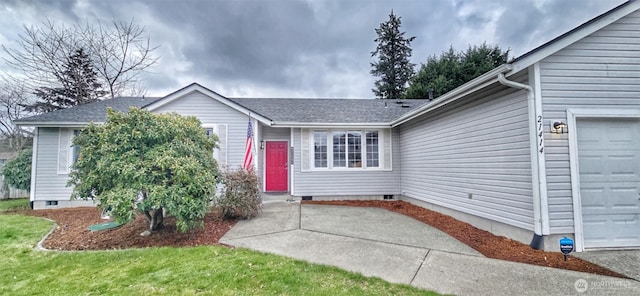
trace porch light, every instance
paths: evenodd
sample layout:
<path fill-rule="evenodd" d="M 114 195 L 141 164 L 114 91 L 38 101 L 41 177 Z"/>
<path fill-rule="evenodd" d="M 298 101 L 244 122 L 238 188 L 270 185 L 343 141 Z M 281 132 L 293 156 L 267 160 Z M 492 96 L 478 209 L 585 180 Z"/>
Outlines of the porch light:
<path fill-rule="evenodd" d="M 552 133 L 561 134 L 568 132 L 566 129 L 567 129 L 567 125 L 565 122 L 561 121 L 551 121 L 551 124 L 550 129 Z"/>
<path fill-rule="evenodd" d="M 262 151 L 264 148 L 264 140 L 261 140 L 260 143 L 259 147 Z"/>

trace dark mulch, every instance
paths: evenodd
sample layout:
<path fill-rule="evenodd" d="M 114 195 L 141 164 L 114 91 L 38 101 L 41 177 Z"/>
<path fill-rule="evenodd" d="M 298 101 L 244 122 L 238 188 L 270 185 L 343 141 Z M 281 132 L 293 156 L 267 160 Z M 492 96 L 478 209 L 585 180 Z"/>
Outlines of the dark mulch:
<path fill-rule="evenodd" d="M 197 228 L 186 233 L 179 233 L 175 226 L 175 218 L 171 217 L 165 218 L 164 228 L 153 232 L 150 236 L 145 237 L 140 234 L 149 228 L 146 218 L 142 215 L 138 215 L 136 219 L 130 223 L 111 229 L 92 232 L 88 230 L 88 226 L 109 221 L 100 218 L 100 212 L 97 208 L 87 207 L 72 208 L 49 210 L 27 210 L 22 213 L 29 215 L 43 217 L 56 221 L 58 225 L 54 231 L 44 242 L 43 246 L 48 249 L 65 250 L 101 250 L 155 247 L 164 246 L 177 247 L 207 245 L 216 245 L 221 237 L 237 222 L 233 220 L 228 221 L 221 219 L 219 214 L 215 212 L 208 213 L 204 218 L 204 228 Z"/>

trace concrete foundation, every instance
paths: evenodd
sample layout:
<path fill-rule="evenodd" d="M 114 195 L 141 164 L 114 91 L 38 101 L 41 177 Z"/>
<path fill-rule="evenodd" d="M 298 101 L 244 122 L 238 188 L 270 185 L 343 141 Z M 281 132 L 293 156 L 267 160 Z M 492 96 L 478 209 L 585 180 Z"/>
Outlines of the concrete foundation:
<path fill-rule="evenodd" d="M 33 201 L 33 209 L 37 210 L 44 209 L 56 209 L 60 208 L 79 207 L 93 207 L 97 205 L 94 201 L 74 200 L 55 200 L 47 201 L 41 200 Z"/>
<path fill-rule="evenodd" d="M 318 201 L 330 201 L 353 200 L 383 200 L 386 195 L 359 195 L 337 196 L 319 196 L 313 195 L 311 200 Z M 391 199 L 385 199 L 388 200 L 398 200 L 400 197 L 400 195 L 390 195 L 394 197 Z M 302 196 L 297 196 L 298 198 L 302 198 Z"/>

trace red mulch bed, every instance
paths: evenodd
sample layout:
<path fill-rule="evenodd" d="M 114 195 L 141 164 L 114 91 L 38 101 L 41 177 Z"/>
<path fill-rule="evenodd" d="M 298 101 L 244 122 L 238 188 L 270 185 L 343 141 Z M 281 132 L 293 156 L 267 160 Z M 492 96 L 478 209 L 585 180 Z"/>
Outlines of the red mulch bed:
<path fill-rule="evenodd" d="M 92 207 L 81 207 L 79 208 L 71 208 L 48 210 L 27 210 L 20 213 L 33 216 L 44 217 L 55 221 L 58 225 L 52 234 L 44 241 L 43 246 L 48 249 L 63 250 L 102 250 L 135 248 L 158 247 L 162 246 L 179 247 L 205 245 L 217 245 L 219 240 L 236 222 L 235 220 L 223 220 L 218 213 L 214 212 L 209 213 L 204 217 L 204 228 L 197 228 L 186 233 L 179 233 L 175 226 L 175 217 L 165 217 L 164 228 L 154 232 L 149 236 L 145 237 L 140 234 L 149 228 L 146 218 L 140 214 L 134 221 L 115 228 L 93 232 L 88 230 L 88 226 L 109 221 L 100 218 L 101 211 Z"/>
<path fill-rule="evenodd" d="M 450 235 L 489 258 L 498 259 L 570 270 L 604 275 L 623 278 L 627 277 L 587 261 L 571 256 L 565 262 L 562 253 L 545 251 L 532 249 L 529 245 L 501 236 L 497 236 L 466 223 L 455 219 L 449 216 L 402 201 L 386 201 L 376 200 L 374 201 L 304 201 L 302 203 L 367 207 L 377 207 L 382 208 L 411 217 L 430 225 Z"/>

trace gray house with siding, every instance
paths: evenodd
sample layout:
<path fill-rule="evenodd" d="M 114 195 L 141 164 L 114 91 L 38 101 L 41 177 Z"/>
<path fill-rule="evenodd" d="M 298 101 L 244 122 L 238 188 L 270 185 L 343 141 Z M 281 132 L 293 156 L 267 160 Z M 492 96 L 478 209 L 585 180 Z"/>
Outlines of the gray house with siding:
<path fill-rule="evenodd" d="M 483 229 L 546 249 L 557 251 L 558 239 L 564 236 L 575 237 L 577 251 L 602 248 L 640 248 L 640 3 L 631 0 L 434 100 L 410 100 L 401 102 L 377 100 L 227 98 L 195 83 L 161 98 L 118 98 L 21 119 L 16 124 L 36 127 L 31 198 L 34 208 L 92 205 L 88 202 L 69 201 L 71 189 L 65 186 L 69 167 L 76 155 L 70 141 L 75 131 L 90 122 L 104 122 L 106 107 L 124 110 L 133 105 L 154 112 L 175 112 L 198 117 L 204 126 L 221 138 L 220 149 L 212 152 L 221 165 L 239 166 L 242 162 L 248 120 L 254 125 L 254 161 L 266 192 L 286 192 L 295 196 L 317 199 L 393 198 L 406 200 L 453 216 Z"/>

